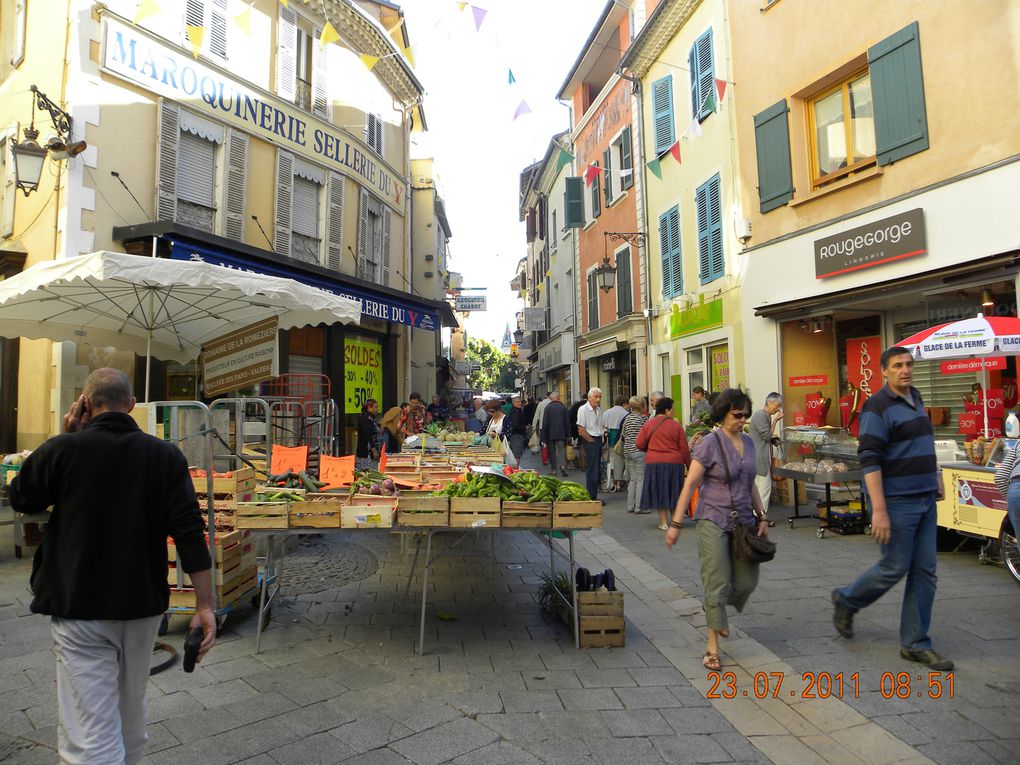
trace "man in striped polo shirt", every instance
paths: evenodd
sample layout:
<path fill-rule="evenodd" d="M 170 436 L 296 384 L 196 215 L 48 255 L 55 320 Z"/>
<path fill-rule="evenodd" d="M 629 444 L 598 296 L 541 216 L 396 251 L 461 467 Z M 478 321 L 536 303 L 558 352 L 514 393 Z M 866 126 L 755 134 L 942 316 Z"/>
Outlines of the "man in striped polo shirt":
<path fill-rule="evenodd" d="M 853 614 L 874 602 L 907 576 L 900 623 L 901 657 L 941 671 L 953 669 L 953 662 L 934 651 L 928 634 L 936 586 L 936 501 L 940 495 L 934 447 L 934 432 L 919 391 L 912 386 L 913 360 L 909 351 L 899 345 L 884 350 L 880 361 L 886 385 L 865 403 L 861 414 L 858 452 L 872 512 L 872 535 L 881 545 L 881 559 L 848 586 L 833 590 L 834 626 L 843 638 L 853 637 Z"/>

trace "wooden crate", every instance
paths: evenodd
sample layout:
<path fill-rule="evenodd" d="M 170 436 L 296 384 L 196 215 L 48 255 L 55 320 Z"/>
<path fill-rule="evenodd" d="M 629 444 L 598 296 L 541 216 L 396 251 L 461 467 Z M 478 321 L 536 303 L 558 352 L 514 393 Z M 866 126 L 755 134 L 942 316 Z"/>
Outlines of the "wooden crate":
<path fill-rule="evenodd" d="M 396 512 L 396 498 L 371 497 L 374 501 L 370 503 L 361 504 L 360 500 L 363 495 L 356 495 L 352 500 L 352 504 L 344 505 L 341 510 L 341 528 L 351 529 L 372 528 L 392 528 Z M 378 501 L 383 499 L 388 500 L 388 504 Z"/>
<path fill-rule="evenodd" d="M 550 528 L 552 521 L 552 502 L 527 502 L 503 501 L 501 511 L 501 527 L 516 528 Z"/>
<path fill-rule="evenodd" d="M 599 500 L 593 501 L 557 501 L 553 503 L 552 528 L 565 529 L 578 529 L 601 528 L 603 524 L 602 504 Z"/>
<path fill-rule="evenodd" d="M 217 531 L 214 544 L 214 555 L 213 557 L 215 561 L 222 561 L 225 555 L 229 555 L 231 549 L 243 541 L 251 538 L 251 531 L 247 529 L 237 529 L 232 531 L 226 532 Z M 168 537 L 167 541 L 168 553 L 168 560 L 175 561 L 177 557 L 177 553 L 176 546 L 172 539 Z M 208 534 L 205 535 L 206 542 L 208 542 Z"/>
<path fill-rule="evenodd" d="M 254 491 L 249 491 L 239 494 L 230 494 L 214 495 L 213 501 L 215 511 L 220 512 L 233 512 L 236 508 L 237 502 L 250 502 L 254 500 Z M 200 510 L 204 513 L 207 509 L 207 494 L 196 492 L 196 497 L 199 503 Z"/>
<path fill-rule="evenodd" d="M 213 571 L 213 582 L 218 585 L 232 582 L 239 573 L 255 564 L 254 541 L 241 542 L 227 549 L 225 557 L 221 560 L 216 560 Z M 168 569 L 168 583 L 175 587 L 177 583 L 177 567 L 172 561 Z M 192 583 L 189 574 L 184 574 L 184 585 L 190 587 Z"/>
<path fill-rule="evenodd" d="M 494 528 L 500 526 L 500 510 L 501 500 L 497 497 L 450 497 L 450 526 L 460 528 L 483 527 Z"/>
<path fill-rule="evenodd" d="M 246 567 L 242 567 L 235 577 L 224 583 L 215 585 L 215 589 L 219 606 L 223 607 L 236 601 L 256 587 L 258 582 L 257 576 L 258 572 L 257 564 Z M 169 606 L 173 607 L 194 608 L 195 602 L 194 589 L 171 587 L 170 592 Z"/>
<path fill-rule="evenodd" d="M 774 480 L 774 486 L 771 501 L 776 504 L 792 507 L 794 503 L 793 500 L 793 480 L 786 478 L 782 478 Z M 799 502 L 802 506 L 807 503 L 807 489 L 805 481 L 797 481 Z"/>
<path fill-rule="evenodd" d="M 344 495 L 334 494 L 307 493 L 304 502 L 290 502 L 289 524 L 291 528 L 311 527 L 316 528 L 341 528 L 341 507 L 345 499 Z"/>
<path fill-rule="evenodd" d="M 407 453 L 387 454 L 387 458 L 386 462 L 387 468 L 399 466 L 412 466 L 416 468 L 421 464 L 421 454 L 409 452 Z"/>
<path fill-rule="evenodd" d="M 623 647 L 625 642 L 624 596 L 622 592 L 597 591 L 599 592 L 578 592 L 579 638 L 581 647 Z"/>
<path fill-rule="evenodd" d="M 404 527 L 444 527 L 449 526 L 449 516 L 450 498 L 446 496 L 435 496 L 425 492 L 402 492 L 398 499 L 396 525 Z"/>
<path fill-rule="evenodd" d="M 252 491 L 255 487 L 255 470 L 246 467 L 233 471 L 231 477 L 213 477 L 213 490 L 215 494 L 239 494 Z M 207 477 L 192 477 L 193 482 L 196 493 L 206 493 L 208 488 Z"/>
<path fill-rule="evenodd" d="M 268 528 L 287 529 L 289 522 L 289 502 L 250 502 L 246 503 L 238 503 L 235 518 L 237 528 Z"/>

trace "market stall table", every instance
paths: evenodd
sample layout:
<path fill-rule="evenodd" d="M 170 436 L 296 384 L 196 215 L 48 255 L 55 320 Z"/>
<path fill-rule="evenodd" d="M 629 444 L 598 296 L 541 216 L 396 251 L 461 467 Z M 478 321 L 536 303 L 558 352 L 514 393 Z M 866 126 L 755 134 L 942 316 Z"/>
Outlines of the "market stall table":
<path fill-rule="evenodd" d="M 829 523 L 833 522 L 828 513 L 835 507 L 849 507 L 849 502 L 841 500 L 832 500 L 832 484 L 847 486 L 854 483 L 860 484 L 863 479 L 863 471 L 829 472 L 812 472 L 780 467 L 772 469 L 774 476 L 791 479 L 794 483 L 793 500 L 795 513 L 788 518 L 789 527 L 793 528 L 794 522 L 801 519 L 811 519 Z M 824 485 L 825 501 L 818 504 L 818 508 L 826 510 L 826 515 L 820 514 L 802 515 L 798 512 L 800 506 L 797 481 Z M 862 523 L 864 533 L 868 533 L 869 525 L 866 504 L 866 492 L 860 491 Z M 818 530 L 818 537 L 823 538 L 826 527 L 821 525 Z"/>

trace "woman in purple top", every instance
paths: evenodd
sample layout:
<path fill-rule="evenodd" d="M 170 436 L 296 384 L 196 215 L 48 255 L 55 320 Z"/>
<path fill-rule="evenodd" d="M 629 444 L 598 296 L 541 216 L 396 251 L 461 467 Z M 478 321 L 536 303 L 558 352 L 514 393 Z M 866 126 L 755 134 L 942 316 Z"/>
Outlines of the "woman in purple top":
<path fill-rule="evenodd" d="M 742 431 L 751 410 L 751 401 L 745 393 L 736 389 L 726 389 L 712 405 L 711 420 L 720 426 L 701 440 L 694 454 L 688 477 L 676 505 L 666 535 L 667 546 L 672 547 L 679 537 L 684 508 L 688 507 L 694 488 L 702 487 L 695 515 L 707 624 L 707 648 L 702 662 L 706 669 L 717 672 L 720 668 L 718 638 L 729 636 L 726 606 L 730 605 L 741 612 L 758 582 L 758 565 L 732 559 L 729 534 L 736 522 L 755 528 L 759 536 L 766 535 L 768 526 L 761 500 L 755 485 L 755 451 L 752 439 Z"/>

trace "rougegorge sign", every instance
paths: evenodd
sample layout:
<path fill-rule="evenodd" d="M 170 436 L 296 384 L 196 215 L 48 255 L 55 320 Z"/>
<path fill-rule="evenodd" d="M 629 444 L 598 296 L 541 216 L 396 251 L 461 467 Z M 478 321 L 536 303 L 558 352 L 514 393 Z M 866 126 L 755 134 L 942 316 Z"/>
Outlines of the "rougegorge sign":
<path fill-rule="evenodd" d="M 815 241 L 814 246 L 816 278 L 826 278 L 898 260 L 927 254 L 923 209 L 918 208 L 898 215 L 880 220 Z"/>

